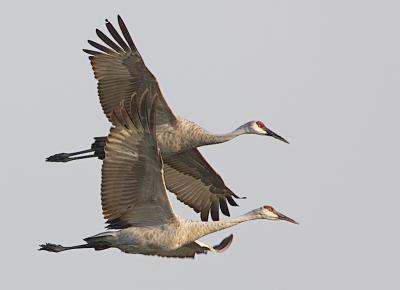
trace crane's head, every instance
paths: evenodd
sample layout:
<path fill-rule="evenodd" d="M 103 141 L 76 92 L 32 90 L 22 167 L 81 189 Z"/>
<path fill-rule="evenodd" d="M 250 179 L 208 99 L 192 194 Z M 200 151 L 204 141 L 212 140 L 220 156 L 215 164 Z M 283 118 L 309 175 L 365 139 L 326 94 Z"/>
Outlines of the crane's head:
<path fill-rule="evenodd" d="M 281 141 L 286 142 L 284 143 L 289 143 L 287 140 L 282 137 L 266 127 L 266 125 L 261 121 L 250 121 L 252 122 L 248 122 L 245 126 L 248 133 L 253 134 L 268 136 L 270 136 Z"/>
<path fill-rule="evenodd" d="M 299 223 L 294 220 L 275 210 L 272 206 L 268 205 L 266 205 L 258 209 L 258 212 L 262 218 L 272 220 L 283 220 L 296 224 L 298 224 Z"/>

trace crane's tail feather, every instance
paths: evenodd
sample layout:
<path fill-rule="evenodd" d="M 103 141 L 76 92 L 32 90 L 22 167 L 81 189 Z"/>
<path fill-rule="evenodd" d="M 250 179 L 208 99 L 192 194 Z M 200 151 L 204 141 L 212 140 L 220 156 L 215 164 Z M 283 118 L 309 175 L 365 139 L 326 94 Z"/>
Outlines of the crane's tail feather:
<path fill-rule="evenodd" d="M 67 162 L 75 160 L 90 158 L 96 157 L 102 160 L 105 158 L 105 154 L 104 150 L 106 139 L 106 137 L 94 137 L 95 141 L 92 144 L 90 149 L 75 152 L 69 153 L 61 153 L 55 154 L 46 158 L 47 163 L 48 162 Z"/>

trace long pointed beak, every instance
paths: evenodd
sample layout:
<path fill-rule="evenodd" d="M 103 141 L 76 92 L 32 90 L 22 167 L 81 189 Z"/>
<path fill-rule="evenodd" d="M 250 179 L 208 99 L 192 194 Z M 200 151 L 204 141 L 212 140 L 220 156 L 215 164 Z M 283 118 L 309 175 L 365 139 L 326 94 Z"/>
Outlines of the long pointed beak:
<path fill-rule="evenodd" d="M 284 220 L 295 224 L 299 224 L 299 223 L 292 219 L 279 212 L 275 212 L 277 215 L 279 220 Z"/>
<path fill-rule="evenodd" d="M 271 130 L 267 128 L 265 128 L 265 131 L 267 136 L 271 136 L 272 137 L 288 144 L 290 143 L 284 138 L 277 134 Z"/>

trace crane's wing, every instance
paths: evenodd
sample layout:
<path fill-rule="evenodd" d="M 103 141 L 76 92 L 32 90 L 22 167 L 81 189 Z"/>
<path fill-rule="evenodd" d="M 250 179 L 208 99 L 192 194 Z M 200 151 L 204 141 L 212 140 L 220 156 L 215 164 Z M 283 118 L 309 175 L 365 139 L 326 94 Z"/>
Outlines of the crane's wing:
<path fill-rule="evenodd" d="M 158 225 L 173 222 L 176 218 L 167 195 L 163 177 L 162 162 L 155 136 L 155 108 L 157 95 L 152 97 L 146 93 L 139 97 L 135 94 L 129 102 L 136 104 L 136 109 L 128 113 L 122 103 L 111 115 L 114 126 L 107 138 L 105 149 L 105 158 L 103 162 L 101 191 L 103 214 L 108 224 L 108 228 L 115 229 L 120 229 L 132 226 Z"/>
<path fill-rule="evenodd" d="M 188 151 L 176 154 L 163 156 L 165 181 L 167 189 L 176 194 L 177 198 L 184 203 L 192 208 L 197 212 L 201 212 L 201 219 L 204 221 L 208 220 L 209 213 L 211 210 L 211 216 L 213 220 L 219 220 L 219 209 L 221 209 L 222 213 L 228 216 L 230 215 L 227 202 L 233 206 L 238 206 L 232 197 L 239 198 L 225 184 L 220 176 L 207 162 L 197 149 L 193 149 Z"/>
<path fill-rule="evenodd" d="M 89 58 L 94 72 L 95 77 L 98 81 L 98 92 L 102 108 L 108 119 L 112 121 L 110 116 L 114 108 L 118 107 L 121 101 L 125 99 L 129 99 L 134 92 L 140 97 L 147 89 L 150 96 L 159 95 L 156 105 L 157 117 L 157 125 L 168 124 L 173 126 L 177 120 L 163 97 L 155 77 L 148 69 L 145 65 L 121 17 L 118 14 L 118 22 L 123 38 L 121 36 L 110 22 L 106 19 L 106 26 L 113 39 L 111 39 L 98 29 L 96 29 L 96 33 L 100 39 L 104 42 L 105 46 L 96 42 L 89 40 L 88 43 L 99 51 L 84 49 L 85 52 L 91 55 Z"/>
<path fill-rule="evenodd" d="M 156 255 L 162 257 L 186 258 L 194 258 L 196 254 L 207 254 L 207 252 L 214 252 L 219 253 L 223 252 L 228 249 L 231 244 L 233 239 L 233 234 L 223 239 L 219 244 L 214 246 L 210 246 L 197 240 L 193 242 L 187 244 L 175 250 L 171 251 L 161 252 L 154 254 L 148 254 L 151 255 Z"/>

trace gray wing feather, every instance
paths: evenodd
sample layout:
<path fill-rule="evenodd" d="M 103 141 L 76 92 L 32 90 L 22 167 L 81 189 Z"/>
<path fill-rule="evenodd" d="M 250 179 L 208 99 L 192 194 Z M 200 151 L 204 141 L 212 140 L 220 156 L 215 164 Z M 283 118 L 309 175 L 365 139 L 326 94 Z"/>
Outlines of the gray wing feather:
<path fill-rule="evenodd" d="M 156 106 L 157 116 L 157 124 L 159 125 L 167 123 L 173 126 L 176 122 L 176 118 L 163 97 L 156 79 L 146 66 L 142 58 L 133 42 L 129 32 L 121 17 L 118 15 L 118 21 L 124 40 L 111 23 L 106 20 L 106 26 L 111 35 L 114 40 L 110 39 L 101 31 L 97 29 L 96 33 L 106 46 L 90 40 L 87 42 L 100 51 L 96 51 L 84 49 L 85 52 L 91 55 L 89 58 L 94 72 L 95 77 L 98 81 L 98 92 L 103 111 L 111 122 L 111 113 L 119 105 L 122 100 L 129 100 L 131 96 L 135 93 L 140 96 L 147 90 L 150 96 L 158 95 Z"/>
<path fill-rule="evenodd" d="M 162 161 L 155 137 L 155 110 L 154 106 L 157 96 L 150 97 L 147 92 L 138 98 L 135 94 L 130 101 L 136 109 L 128 113 L 123 104 L 110 116 L 116 127 L 112 128 L 106 142 L 105 151 L 105 157 L 102 168 L 102 181 L 101 190 L 103 214 L 108 224 L 108 228 L 119 229 L 134 226 L 158 225 L 171 222 L 176 218 L 166 193 L 162 169 Z M 154 102 L 148 102 L 149 98 Z"/>

